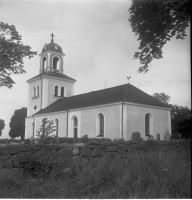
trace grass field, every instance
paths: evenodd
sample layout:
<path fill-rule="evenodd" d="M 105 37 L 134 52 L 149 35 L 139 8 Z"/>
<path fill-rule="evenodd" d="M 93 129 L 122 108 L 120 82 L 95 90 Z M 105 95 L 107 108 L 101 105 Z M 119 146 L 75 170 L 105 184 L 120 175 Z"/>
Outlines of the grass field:
<path fill-rule="evenodd" d="M 106 157 L 88 160 L 84 158 L 74 158 L 67 160 L 54 160 L 48 161 L 46 157 L 41 159 L 41 164 L 35 164 L 40 165 L 31 173 L 25 171 L 23 179 L 8 179 L 0 183 L 0 198 L 86 198 L 90 199 L 97 198 L 105 198 L 110 199 L 116 198 L 120 199 L 125 198 L 162 198 L 191 198 L 191 153 L 189 149 L 184 148 L 178 153 L 170 150 L 169 152 L 152 152 L 132 154 L 126 159 L 122 159 L 117 157 L 113 159 Z M 46 165 L 53 167 L 48 169 Z"/>

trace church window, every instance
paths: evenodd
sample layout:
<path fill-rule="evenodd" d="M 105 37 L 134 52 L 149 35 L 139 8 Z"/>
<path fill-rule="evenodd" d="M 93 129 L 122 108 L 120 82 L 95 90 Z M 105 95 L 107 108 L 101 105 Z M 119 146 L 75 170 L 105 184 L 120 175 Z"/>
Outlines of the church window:
<path fill-rule="evenodd" d="M 43 73 L 45 71 L 46 67 L 47 60 L 46 57 L 43 57 Z"/>
<path fill-rule="evenodd" d="M 34 121 L 32 124 L 32 138 L 34 138 L 34 132 L 35 128 L 34 130 L 35 126 L 34 128 Z"/>
<path fill-rule="evenodd" d="M 58 119 L 55 119 L 56 127 L 56 137 L 58 137 L 58 131 L 59 123 Z"/>
<path fill-rule="evenodd" d="M 74 116 L 73 119 L 73 134 L 74 138 L 77 138 L 78 136 L 78 120 L 76 116 Z"/>
<path fill-rule="evenodd" d="M 147 113 L 145 116 L 145 136 L 150 136 L 151 134 L 151 119 L 152 117 L 150 113 Z"/>
<path fill-rule="evenodd" d="M 61 97 L 64 97 L 64 87 L 61 87 Z"/>
<path fill-rule="evenodd" d="M 37 86 L 37 96 L 39 96 L 39 86 Z"/>
<path fill-rule="evenodd" d="M 104 117 L 103 113 L 99 113 L 97 116 L 97 136 L 100 137 L 104 137 Z"/>
<path fill-rule="evenodd" d="M 36 95 L 36 87 L 34 87 L 33 94 L 34 98 Z"/>
<path fill-rule="evenodd" d="M 55 86 L 55 96 L 58 96 L 58 86 Z"/>
<path fill-rule="evenodd" d="M 35 105 L 34 108 L 35 111 L 37 109 L 37 105 Z"/>
<path fill-rule="evenodd" d="M 53 59 L 53 71 L 59 70 L 59 58 L 55 56 Z"/>

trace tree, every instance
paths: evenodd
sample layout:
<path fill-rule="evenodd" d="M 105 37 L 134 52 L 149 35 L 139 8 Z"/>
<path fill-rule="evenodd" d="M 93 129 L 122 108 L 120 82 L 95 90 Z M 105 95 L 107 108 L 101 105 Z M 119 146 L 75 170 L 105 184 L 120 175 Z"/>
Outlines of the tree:
<path fill-rule="evenodd" d="M 57 126 L 54 126 L 54 122 L 52 121 L 50 121 L 46 118 L 45 117 L 42 121 L 42 123 L 39 129 L 40 130 L 36 132 L 38 133 L 37 135 L 41 143 L 44 145 L 45 141 L 45 139 L 49 136 L 54 132 L 56 131 L 55 127 Z"/>
<path fill-rule="evenodd" d="M 174 105 L 170 104 L 170 105 L 172 108 L 172 116 L 173 116 L 171 121 L 172 127 L 172 132 L 173 138 L 179 138 L 179 135 L 180 133 L 183 138 L 191 138 L 191 109 L 185 106 L 185 107 L 177 105 Z"/>
<path fill-rule="evenodd" d="M 185 119 L 182 121 L 177 124 L 179 124 L 178 131 L 179 132 L 181 133 L 182 137 L 187 138 L 185 139 L 191 138 L 192 129 L 191 124 L 191 115 L 189 115 L 187 119 Z"/>
<path fill-rule="evenodd" d="M 9 88 L 11 88 L 15 83 L 11 77 L 10 78 L 11 74 L 22 74 L 27 72 L 23 69 L 24 65 L 23 62 L 23 58 L 28 57 L 29 59 L 35 55 L 37 54 L 37 52 L 31 51 L 31 47 L 23 44 L 21 40 L 22 36 L 20 36 L 16 29 L 14 25 L 9 25 L 6 23 L 0 22 L 0 86 L 5 86 Z"/>
<path fill-rule="evenodd" d="M 191 110 L 187 107 L 180 106 L 175 104 L 176 105 L 169 104 L 169 102 L 171 98 L 170 96 L 164 93 L 154 93 L 152 96 L 155 98 L 168 105 L 172 108 L 171 114 L 172 116 L 171 122 L 172 132 L 172 137 L 176 139 L 179 139 L 179 135 L 180 133 L 183 138 L 191 138 L 191 131 L 192 133 L 191 124 Z"/>
<path fill-rule="evenodd" d="M 12 138 L 19 137 L 21 137 L 21 139 L 24 139 L 25 129 L 25 119 L 27 116 L 27 108 L 23 108 L 25 107 L 22 108 L 17 110 L 15 110 L 14 114 L 11 119 L 10 122 L 9 126 L 10 126 L 9 136 Z"/>
<path fill-rule="evenodd" d="M 190 13 L 190 0 L 132 0 L 132 4 L 129 10 L 130 14 L 130 19 L 129 19 L 133 32 L 137 35 L 140 42 L 139 51 L 134 53 L 134 58 L 140 60 L 141 67 L 139 68 L 138 72 L 142 72 L 146 73 L 149 69 L 149 65 L 153 59 L 159 59 L 163 57 L 162 54 L 163 54 L 162 49 L 167 42 L 174 36 L 178 39 L 183 39 L 187 36 L 185 32 L 190 23 L 191 14 Z"/>
<path fill-rule="evenodd" d="M 2 130 L 4 129 L 5 125 L 4 120 L 0 119 L 0 137 L 2 134 Z"/>
<path fill-rule="evenodd" d="M 165 94 L 166 93 L 154 93 L 152 96 L 157 99 L 166 104 L 169 104 L 169 102 L 171 98 L 170 96 Z"/>

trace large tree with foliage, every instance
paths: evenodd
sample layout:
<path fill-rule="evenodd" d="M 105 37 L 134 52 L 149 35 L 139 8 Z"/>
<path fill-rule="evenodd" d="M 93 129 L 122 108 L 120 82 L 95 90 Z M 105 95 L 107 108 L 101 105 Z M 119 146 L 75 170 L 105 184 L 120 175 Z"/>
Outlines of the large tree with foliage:
<path fill-rule="evenodd" d="M 37 54 L 37 52 L 31 51 L 31 47 L 23 44 L 21 39 L 22 37 L 17 31 L 14 25 L 9 25 L 6 23 L 0 22 L 0 86 L 6 86 L 9 88 L 11 88 L 15 82 L 13 80 L 10 76 L 12 75 L 10 74 L 22 74 L 27 72 L 23 69 L 24 67 L 23 58 L 27 57 L 30 58 Z"/>
<path fill-rule="evenodd" d="M 166 93 L 154 93 L 152 96 L 164 103 L 166 104 L 170 104 L 169 103 L 171 97 L 170 96 L 165 94 Z"/>
<path fill-rule="evenodd" d="M 182 136 L 182 137 L 187 138 L 191 138 L 192 130 L 191 122 L 192 118 L 191 114 L 190 113 L 187 118 L 186 118 L 177 124 L 179 125 L 178 129 L 178 132 L 180 132 Z M 189 112 L 191 113 L 191 111 Z"/>
<path fill-rule="evenodd" d="M 19 137 L 21 137 L 21 139 L 24 139 L 25 129 L 25 119 L 27 115 L 27 108 L 23 108 L 25 107 L 22 108 L 17 110 L 15 110 L 14 114 L 11 119 L 10 122 L 9 126 L 10 126 L 9 136 L 12 138 Z"/>
<path fill-rule="evenodd" d="M 190 9 L 190 0 L 132 0 L 132 4 L 129 10 L 130 14 L 130 19 L 129 19 L 133 32 L 137 35 L 140 42 L 139 51 L 135 52 L 134 57 L 135 59 L 139 59 L 141 66 L 138 71 L 146 73 L 149 69 L 149 65 L 153 59 L 159 59 L 163 57 L 162 54 L 163 54 L 162 49 L 167 42 L 174 36 L 178 39 L 184 39 L 186 36 L 186 29 L 189 25 L 191 16 Z"/>
<path fill-rule="evenodd" d="M 0 119 L 0 137 L 2 134 L 2 130 L 4 129 L 5 125 L 4 120 Z"/>
<path fill-rule="evenodd" d="M 172 108 L 172 116 L 173 116 L 171 121 L 172 125 L 172 133 L 174 138 L 179 138 L 179 135 L 180 133 L 183 138 L 191 138 L 192 129 L 191 128 L 191 109 L 185 106 L 185 107 L 177 105 L 174 105 L 170 104 L 170 105 Z"/>
<path fill-rule="evenodd" d="M 183 138 L 191 138 L 191 131 L 192 133 L 191 124 L 191 109 L 185 106 L 186 107 L 181 106 L 174 104 L 176 105 L 169 104 L 170 98 L 172 98 L 168 95 L 164 93 L 154 93 L 152 96 L 164 103 L 169 105 L 172 109 L 171 113 L 172 117 L 171 122 L 172 130 L 172 134 L 173 138 L 175 138 L 179 139 L 179 135 L 180 133 Z"/>

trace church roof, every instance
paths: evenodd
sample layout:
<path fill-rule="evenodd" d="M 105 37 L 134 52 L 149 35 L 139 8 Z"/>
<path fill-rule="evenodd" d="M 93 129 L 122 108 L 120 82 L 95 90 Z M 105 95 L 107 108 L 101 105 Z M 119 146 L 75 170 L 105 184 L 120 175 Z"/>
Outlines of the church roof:
<path fill-rule="evenodd" d="M 59 45 L 53 42 L 52 42 L 48 44 L 45 44 L 42 50 L 41 54 L 47 51 L 51 51 L 59 53 L 62 53 L 63 55 L 62 49 Z"/>
<path fill-rule="evenodd" d="M 130 84 L 124 84 L 126 85 L 122 85 L 114 87 L 96 91 L 64 98 L 58 100 L 52 104 L 36 113 L 35 115 L 55 112 L 68 110 L 72 109 L 76 109 L 102 105 L 119 102 L 125 102 L 153 106 L 165 108 L 170 108 L 169 106 L 165 104 L 153 97 L 149 95 L 137 88 Z"/>
<path fill-rule="evenodd" d="M 76 81 L 76 80 L 64 74 L 53 72 L 47 71 L 49 72 L 45 72 L 38 75 L 26 81 L 28 82 L 32 80 L 41 76 L 41 77 L 45 76 L 49 76 L 53 77 L 62 78 L 67 80 Z"/>

